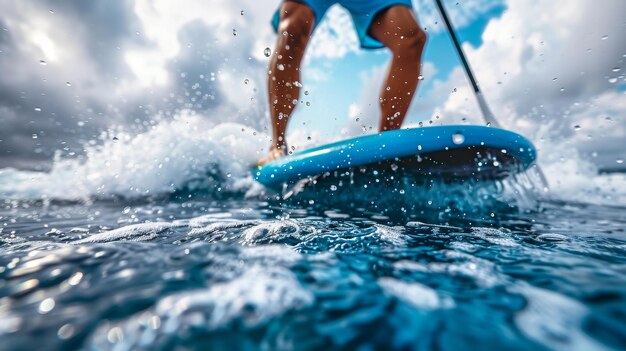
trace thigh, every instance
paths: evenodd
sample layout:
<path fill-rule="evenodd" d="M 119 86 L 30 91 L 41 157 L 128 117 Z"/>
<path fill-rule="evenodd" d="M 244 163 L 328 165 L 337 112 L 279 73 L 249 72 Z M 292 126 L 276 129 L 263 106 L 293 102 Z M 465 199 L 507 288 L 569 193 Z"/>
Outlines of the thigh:
<path fill-rule="evenodd" d="M 368 32 L 371 36 L 388 47 L 393 47 L 403 40 L 423 35 L 423 31 L 420 27 L 418 23 L 415 15 L 411 9 L 402 5 L 396 5 L 380 11 L 372 22 Z"/>

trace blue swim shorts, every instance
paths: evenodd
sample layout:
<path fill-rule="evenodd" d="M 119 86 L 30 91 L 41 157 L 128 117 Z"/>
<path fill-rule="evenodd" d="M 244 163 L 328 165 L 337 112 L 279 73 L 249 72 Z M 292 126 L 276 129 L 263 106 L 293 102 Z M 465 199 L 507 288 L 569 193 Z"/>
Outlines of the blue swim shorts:
<path fill-rule="evenodd" d="M 313 10 L 315 17 L 315 27 L 319 24 L 323 18 L 325 13 L 333 4 L 339 4 L 350 12 L 362 48 L 371 49 L 384 48 L 383 44 L 369 35 L 368 31 L 372 22 L 377 14 L 381 11 L 395 5 L 401 5 L 412 8 L 411 0 L 284 0 L 287 1 L 293 1 L 307 5 Z M 273 27 L 277 32 L 280 18 L 280 8 L 281 4 L 275 13 L 272 20 Z"/>

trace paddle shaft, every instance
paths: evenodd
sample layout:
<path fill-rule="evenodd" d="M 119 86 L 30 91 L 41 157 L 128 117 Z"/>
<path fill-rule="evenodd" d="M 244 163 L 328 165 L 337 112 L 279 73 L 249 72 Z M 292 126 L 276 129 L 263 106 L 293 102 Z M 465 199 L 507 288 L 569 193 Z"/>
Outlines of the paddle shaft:
<path fill-rule="evenodd" d="M 468 78 L 472 86 L 478 103 L 484 119 L 488 124 L 494 127 L 501 128 L 490 109 L 482 93 L 464 53 L 451 22 L 444 7 L 442 0 L 435 0 L 440 13 L 449 32 L 455 48 L 458 54 Z M 548 188 L 548 182 L 541 168 L 536 163 L 536 169 L 546 191 Z"/>
<path fill-rule="evenodd" d="M 449 32 L 455 48 L 458 54 L 467 76 L 472 86 L 481 111 L 486 122 L 495 127 L 501 127 L 495 118 L 495 117 L 489 108 L 485 99 L 482 94 L 482 93 L 464 53 L 451 22 L 448 16 L 444 6 L 441 0 L 435 0 L 440 13 Z"/>

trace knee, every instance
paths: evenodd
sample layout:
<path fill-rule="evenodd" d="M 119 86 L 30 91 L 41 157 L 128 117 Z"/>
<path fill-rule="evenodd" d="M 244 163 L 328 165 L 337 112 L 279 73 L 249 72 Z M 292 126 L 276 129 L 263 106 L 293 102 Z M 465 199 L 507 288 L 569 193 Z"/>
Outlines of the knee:
<path fill-rule="evenodd" d="M 281 42 L 288 46 L 303 48 L 310 38 L 313 27 L 313 20 L 309 19 L 308 16 L 298 16 L 294 15 L 285 17 L 281 19 L 278 29 L 278 34 Z"/>
<path fill-rule="evenodd" d="M 389 48 L 397 55 L 407 57 L 407 56 L 413 59 L 419 59 L 422 53 L 424 47 L 427 40 L 427 35 L 425 31 L 418 27 L 417 27 L 398 35 L 395 45 Z"/>

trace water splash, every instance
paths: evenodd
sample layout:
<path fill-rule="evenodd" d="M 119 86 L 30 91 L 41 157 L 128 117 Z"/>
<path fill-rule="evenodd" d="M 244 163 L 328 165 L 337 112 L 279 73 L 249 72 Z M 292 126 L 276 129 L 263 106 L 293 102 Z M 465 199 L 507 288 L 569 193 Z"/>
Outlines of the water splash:
<path fill-rule="evenodd" d="M 122 131 L 104 133 L 98 145 L 85 145 L 85 155 L 78 158 L 66 158 L 57 153 L 50 172 L 32 172 L 9 169 L 0 169 L 0 198 L 29 199 L 80 199 L 121 197 L 136 198 L 183 192 L 203 191 L 217 193 L 224 192 L 244 193 L 254 186 L 249 174 L 249 168 L 260 156 L 260 151 L 267 146 L 264 135 L 242 125 L 231 123 L 212 125 L 200 116 L 183 112 L 171 121 L 164 121 L 157 124 L 144 133 L 134 134 Z"/>
<path fill-rule="evenodd" d="M 267 136 L 247 126 L 230 123 L 214 125 L 201 116 L 183 112 L 170 121 L 161 121 L 145 132 L 138 134 L 120 130 L 112 130 L 101 135 L 100 141 L 84 145 L 85 155 L 77 158 L 57 154 L 50 172 L 30 172 L 8 168 L 0 169 L 0 199 L 90 200 L 94 199 L 131 198 L 137 199 L 172 195 L 182 198 L 204 195 L 213 198 L 224 198 L 262 195 L 266 192 L 250 178 L 249 169 L 262 156 L 268 144 Z M 315 196 L 299 195 L 296 200 L 300 203 L 323 203 L 327 200 L 349 202 L 349 198 L 343 199 L 342 190 L 352 192 L 354 196 L 364 198 L 376 194 L 378 206 L 384 208 L 398 199 L 406 200 L 420 211 L 434 209 L 441 211 L 456 209 L 460 213 L 474 212 L 480 208 L 488 210 L 486 214 L 497 213 L 499 208 L 506 209 L 509 202 L 522 209 L 530 209 L 537 198 L 559 199 L 619 205 L 626 205 L 626 176 L 619 174 L 599 176 L 596 166 L 578 154 L 572 140 L 564 140 L 550 135 L 550 129 L 547 125 L 539 134 L 539 162 L 548 179 L 550 192 L 546 193 L 531 170 L 528 175 L 521 175 L 490 184 L 467 184 L 456 188 L 444 183 L 435 182 L 425 187 L 416 187 L 397 179 L 390 184 L 386 182 L 371 184 L 357 192 L 347 182 L 332 184 L 336 190 L 316 189 Z M 295 131 L 294 138 L 306 139 L 305 134 Z M 487 206 L 492 199 L 505 206 Z M 409 210 L 408 206 L 396 206 L 397 211 Z"/>

